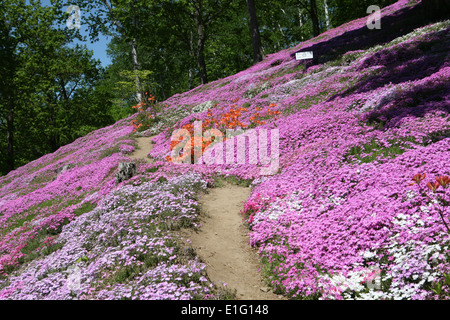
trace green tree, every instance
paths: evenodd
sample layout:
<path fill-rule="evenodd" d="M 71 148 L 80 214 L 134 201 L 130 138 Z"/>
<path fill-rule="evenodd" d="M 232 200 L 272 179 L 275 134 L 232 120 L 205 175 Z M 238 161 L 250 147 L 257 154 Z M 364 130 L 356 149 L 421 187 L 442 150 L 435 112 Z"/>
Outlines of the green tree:
<path fill-rule="evenodd" d="M 129 47 L 132 66 L 135 76 L 135 96 L 136 101 L 141 101 L 142 97 L 142 86 L 138 71 L 142 69 L 139 56 L 139 41 L 138 36 L 142 18 L 144 16 L 145 8 L 153 1 L 135 0 L 68 0 L 65 5 L 75 4 L 88 15 L 86 21 L 92 42 L 97 41 L 99 34 L 109 35 L 114 37 L 118 37 L 127 43 Z"/>
<path fill-rule="evenodd" d="M 68 36 L 64 31 L 53 30 L 53 24 L 62 21 L 61 7 L 59 3 L 53 0 L 52 7 L 42 7 L 39 1 L 32 1 L 15 0 L 3 3 L 0 7 L 2 41 L 1 54 L 6 63 L 2 73 L 5 77 L 2 86 L 2 97 L 0 103 L 0 122 L 6 134 L 6 141 L 2 140 L 2 144 L 6 144 L 6 159 L 2 165 L 2 172 L 10 171 L 16 167 L 17 158 L 17 140 L 21 138 L 20 131 L 24 124 L 22 116 L 26 114 L 25 103 L 37 82 L 41 81 L 45 76 L 35 71 L 40 63 L 46 63 L 45 54 Z M 37 63 L 35 56 L 40 56 L 41 60 Z"/>
<path fill-rule="evenodd" d="M 2 155 L 0 162 L 0 172 L 3 174 L 49 152 L 53 152 L 62 145 L 71 142 L 89 129 L 100 128 L 113 120 L 109 115 L 98 109 L 100 105 L 108 111 L 108 103 L 97 100 L 100 92 L 94 88 L 104 75 L 98 61 L 92 59 L 92 53 L 83 46 L 70 46 L 74 39 L 82 39 L 78 31 L 66 28 L 65 23 L 67 16 L 63 10 L 61 1 L 53 0 L 50 6 L 43 6 L 40 1 L 31 1 L 13 0 L 0 6 L 0 34 L 1 40 L 0 53 L 3 63 L 1 68 L 0 107 L 0 148 Z M 81 130 L 81 126 L 91 125 L 91 127 Z"/>

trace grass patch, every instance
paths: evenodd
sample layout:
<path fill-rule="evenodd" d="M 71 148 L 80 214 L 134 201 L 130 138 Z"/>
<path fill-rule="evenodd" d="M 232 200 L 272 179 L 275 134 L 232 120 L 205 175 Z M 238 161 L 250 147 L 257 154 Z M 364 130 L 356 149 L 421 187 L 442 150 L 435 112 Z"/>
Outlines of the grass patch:
<path fill-rule="evenodd" d="M 100 160 L 104 158 L 108 157 L 116 153 L 119 153 L 120 151 L 120 149 L 118 145 L 116 145 L 114 146 L 109 148 L 101 151 L 99 159 Z"/>
<path fill-rule="evenodd" d="M 349 65 L 354 61 L 361 57 L 366 53 L 364 52 L 358 52 L 360 51 L 356 52 L 345 53 L 340 56 L 339 57 L 325 63 L 326 67 L 344 66 L 348 66 Z"/>
<path fill-rule="evenodd" d="M 22 213 L 15 216 L 14 219 L 15 220 L 8 229 L 3 230 L 2 235 L 4 235 L 10 231 L 22 226 L 26 223 L 31 221 L 35 216 L 37 214 L 33 213 L 28 212 L 30 211 L 26 211 Z"/>
<path fill-rule="evenodd" d="M 219 88 L 224 86 L 230 83 L 232 81 L 230 80 L 231 81 L 226 81 L 222 83 L 217 86 Z"/>
<path fill-rule="evenodd" d="M 424 136 L 422 143 L 425 146 L 427 146 L 444 139 L 450 137 L 450 128 L 446 129 L 445 129 L 433 132 L 429 134 L 428 135 L 426 138 Z"/>
<path fill-rule="evenodd" d="M 227 182 L 228 183 L 231 184 L 245 187 L 249 187 L 253 181 L 252 179 L 240 179 L 234 176 L 225 176 L 227 177 L 221 176 L 216 176 L 212 179 L 214 179 L 214 187 L 219 188 L 225 186 Z"/>
<path fill-rule="evenodd" d="M 43 229 L 38 233 L 36 237 L 29 239 L 25 247 L 21 248 L 21 252 L 26 255 L 19 259 L 19 263 L 22 264 L 29 262 L 38 258 L 44 256 L 48 255 L 60 249 L 64 246 L 64 243 L 53 243 L 53 241 L 43 243 L 50 237 L 60 233 L 63 225 L 68 223 L 68 220 L 57 229 L 53 230 Z"/>
<path fill-rule="evenodd" d="M 301 100 L 298 104 L 294 105 L 292 105 L 282 110 L 282 113 L 287 116 L 288 115 L 294 114 L 299 111 L 302 110 L 308 109 L 312 106 L 324 101 L 330 96 L 336 93 L 337 92 L 332 92 L 325 90 L 316 95 L 306 97 Z"/>
<path fill-rule="evenodd" d="M 83 214 L 91 211 L 96 208 L 97 205 L 89 202 L 84 202 L 81 207 L 77 209 L 73 212 L 77 217 L 82 215 Z"/>
<path fill-rule="evenodd" d="M 352 163 L 369 163 L 374 161 L 380 158 L 394 158 L 397 156 L 402 154 L 412 147 L 407 144 L 403 141 L 412 141 L 411 139 L 407 138 L 402 140 L 396 139 L 392 139 L 388 140 L 390 146 L 386 147 L 382 145 L 375 139 L 373 139 L 367 143 L 360 146 L 351 147 L 344 157 L 344 161 Z"/>
<path fill-rule="evenodd" d="M 248 109 L 251 105 L 251 103 L 249 102 L 245 102 L 242 107 L 247 108 Z"/>
<path fill-rule="evenodd" d="M 283 261 L 283 257 L 275 254 L 270 259 L 267 257 L 262 257 L 261 262 L 262 266 L 261 273 L 267 284 L 273 291 L 276 294 L 285 294 L 285 290 L 280 286 L 275 285 L 273 284 L 282 280 L 278 273 L 274 272 Z"/>
<path fill-rule="evenodd" d="M 155 166 L 147 169 L 145 171 L 150 173 L 154 173 L 159 170 L 159 168 L 163 167 L 161 165 L 157 165 L 159 166 Z"/>
<path fill-rule="evenodd" d="M 53 172 L 46 172 L 46 173 L 36 176 L 32 179 L 30 183 L 33 184 L 40 184 L 49 182 L 56 178 L 57 176 L 58 175 Z"/>
<path fill-rule="evenodd" d="M 293 74 L 293 73 L 297 74 L 299 72 L 304 70 L 305 69 L 305 65 L 303 64 L 297 64 L 296 66 L 291 69 L 289 68 L 285 68 L 270 75 L 269 79 L 275 79 L 283 76 L 289 74 Z"/>
<path fill-rule="evenodd" d="M 237 290 L 235 289 L 228 288 L 224 286 L 219 286 L 216 284 L 215 283 L 213 291 L 214 299 L 217 300 L 235 300 L 237 295 Z"/>
<path fill-rule="evenodd" d="M 0 182 L 0 188 L 2 188 L 12 182 L 12 178 L 8 178 L 10 179 L 6 179 Z"/>
<path fill-rule="evenodd" d="M 50 199 L 52 200 L 47 200 L 40 203 L 26 210 L 11 217 L 11 225 L 7 227 L 3 226 L 1 228 L 1 235 L 4 235 L 12 231 L 17 228 L 21 227 L 26 223 L 32 221 L 32 220 L 36 215 L 38 211 L 44 208 L 52 206 L 56 202 L 54 201 L 58 202 L 58 200 L 54 199 Z"/>

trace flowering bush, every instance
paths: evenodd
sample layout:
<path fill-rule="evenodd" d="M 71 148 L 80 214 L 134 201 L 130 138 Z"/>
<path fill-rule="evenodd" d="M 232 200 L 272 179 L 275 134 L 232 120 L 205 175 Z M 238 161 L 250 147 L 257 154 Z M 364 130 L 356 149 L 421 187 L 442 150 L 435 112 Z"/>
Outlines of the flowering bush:
<path fill-rule="evenodd" d="M 228 137 L 224 133 L 225 131 L 230 130 L 250 128 L 264 124 L 264 122 L 260 120 L 263 116 L 260 112 L 264 109 L 261 107 L 257 107 L 256 112 L 249 119 L 249 123 L 245 124 L 241 122 L 241 113 L 246 112 L 248 108 L 242 107 L 237 109 L 235 104 L 230 107 L 228 112 L 220 114 L 220 117 L 214 117 L 211 111 L 207 111 L 207 117 L 201 121 L 201 128 L 199 128 L 199 133 L 196 132 L 194 124 L 190 123 L 183 125 L 181 129 L 187 130 L 190 138 L 183 146 L 183 150 L 179 150 L 181 154 L 176 162 L 185 162 L 188 157 L 191 159 L 191 163 L 196 163 L 199 157 L 203 155 L 206 149 L 217 142 L 225 142 Z M 269 117 L 276 121 L 276 116 L 280 114 L 279 110 L 270 109 L 276 107 L 276 104 L 271 103 L 266 111 L 265 117 Z M 180 143 L 184 140 L 184 136 L 182 135 L 177 139 L 170 140 L 170 151 L 172 152 L 175 148 L 179 149 Z M 216 136 L 207 137 L 207 132 L 212 129 L 221 131 L 220 132 L 221 139 L 215 140 Z M 174 160 L 171 156 L 166 156 L 166 160 L 170 162 Z M 241 130 L 236 133 L 237 134 L 244 131 Z M 237 99 L 232 102 L 237 102 Z"/>
<path fill-rule="evenodd" d="M 148 129 L 153 124 L 160 120 L 158 115 L 161 110 L 161 106 L 155 101 L 155 97 L 151 94 L 145 93 L 142 98 L 142 101 L 136 105 L 131 108 L 137 109 L 138 113 L 136 117 L 130 122 L 133 127 L 134 132 L 141 132 Z"/>

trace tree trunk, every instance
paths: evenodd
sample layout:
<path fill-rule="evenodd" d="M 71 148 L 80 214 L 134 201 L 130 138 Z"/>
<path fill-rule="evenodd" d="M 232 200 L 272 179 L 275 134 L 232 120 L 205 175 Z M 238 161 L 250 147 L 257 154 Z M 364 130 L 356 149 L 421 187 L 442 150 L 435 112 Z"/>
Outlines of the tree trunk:
<path fill-rule="evenodd" d="M 15 100 L 14 80 L 14 75 L 16 72 L 16 65 L 14 57 L 14 51 L 16 47 L 10 39 L 9 33 L 10 31 L 4 23 L 4 21 L 0 21 L 1 31 L 1 36 L 3 55 L 2 63 L 4 68 L 3 68 L 0 81 L 0 95 L 6 107 L 1 114 L 4 119 L 0 118 L 0 122 L 6 127 L 6 141 L 7 145 L 6 149 L 1 152 L 6 151 L 5 158 L 6 156 L 5 163 L 8 171 L 15 170 L 15 161 L 14 146 L 15 142 L 14 133 L 15 128 L 14 124 Z"/>
<path fill-rule="evenodd" d="M 137 49 L 137 40 L 135 36 L 130 43 L 133 65 L 133 70 L 135 71 L 136 91 L 136 99 L 138 102 L 142 101 L 142 92 L 140 79 L 138 73 L 139 67 Z M 105 0 L 102 1 L 106 7 L 109 13 L 113 23 L 118 29 L 120 33 L 124 36 L 124 31 L 121 25 L 117 19 L 112 8 L 112 0 L 110 4 Z M 133 23 L 135 28 L 138 28 L 138 16 L 135 14 L 133 16 Z M 135 13 L 136 2 L 135 0 L 130 7 L 131 11 Z"/>
<path fill-rule="evenodd" d="M 298 9 L 299 23 L 300 29 L 302 29 L 304 25 L 303 21 L 303 17 L 302 10 L 299 6 Z M 304 41 L 304 35 L 302 31 L 300 38 L 301 41 Z"/>
<path fill-rule="evenodd" d="M 319 23 L 318 16 L 318 12 L 317 7 L 316 0 L 310 0 L 310 12 L 313 28 L 313 33 L 314 37 L 318 36 L 320 33 Z"/>
<path fill-rule="evenodd" d="M 58 128 L 58 119 L 57 110 L 57 105 L 56 98 L 54 102 L 53 103 L 53 99 L 54 99 L 50 93 L 47 93 L 47 101 L 49 109 L 49 114 L 47 126 L 51 129 L 49 133 L 48 140 L 48 144 L 50 147 L 51 153 L 55 151 L 60 147 L 59 142 L 59 132 L 60 128 Z"/>
<path fill-rule="evenodd" d="M 12 97 L 10 97 L 9 101 L 9 105 L 7 117 L 6 121 L 7 133 L 7 159 L 6 163 L 7 165 L 8 171 L 14 170 L 15 166 L 14 143 L 14 101 Z"/>
<path fill-rule="evenodd" d="M 331 27 L 330 19 L 329 10 L 327 2 L 327 0 L 324 0 L 324 8 L 325 16 L 326 28 L 328 31 Z"/>
<path fill-rule="evenodd" d="M 192 65 L 192 62 L 189 63 L 188 74 L 188 80 L 189 90 L 193 89 L 193 85 L 194 69 Z M 193 61 L 195 54 L 194 47 L 193 34 L 192 29 L 190 33 L 189 44 L 189 54 Z"/>
<path fill-rule="evenodd" d="M 188 90 L 194 89 L 193 88 L 193 71 L 192 67 L 189 67 L 188 72 Z"/>
<path fill-rule="evenodd" d="M 261 42 L 260 35 L 257 18 L 255 5 L 254 0 L 247 0 L 247 6 L 249 14 L 250 29 L 251 39 L 252 37 L 253 54 L 254 62 L 255 64 L 263 60 L 264 56 Z"/>
<path fill-rule="evenodd" d="M 143 101 L 142 100 L 142 86 L 138 72 L 140 69 L 137 50 L 137 39 L 135 35 L 131 43 L 131 47 L 133 64 L 133 69 L 135 73 L 136 89 L 136 100 L 139 102 Z M 131 8 L 135 13 L 133 16 L 133 24 L 136 31 L 139 27 L 138 21 L 138 17 L 135 10 L 136 2 L 137 1 L 133 1 Z"/>
<path fill-rule="evenodd" d="M 136 38 L 134 38 L 132 42 L 130 42 L 132 56 L 133 66 L 133 70 L 135 73 L 136 93 L 136 100 L 139 102 L 143 101 L 142 100 L 142 94 L 141 83 L 138 72 L 139 70 L 139 66 L 137 50 Z"/>
<path fill-rule="evenodd" d="M 199 70 L 199 74 L 202 84 L 206 84 L 208 81 L 207 76 L 206 63 L 204 53 L 204 49 L 206 38 L 206 27 L 201 17 L 201 12 L 196 12 L 197 35 L 197 50 L 196 54 L 197 62 L 197 66 Z"/>

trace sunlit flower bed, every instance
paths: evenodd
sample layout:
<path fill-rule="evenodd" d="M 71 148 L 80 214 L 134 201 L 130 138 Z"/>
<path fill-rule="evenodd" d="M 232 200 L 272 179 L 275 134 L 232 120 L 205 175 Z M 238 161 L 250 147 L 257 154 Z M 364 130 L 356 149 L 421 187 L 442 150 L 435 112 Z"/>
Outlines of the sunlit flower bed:
<path fill-rule="evenodd" d="M 155 114 L 141 135 L 156 135 L 154 148 L 149 155 L 157 161 L 151 164 L 139 163 L 137 177 L 116 186 L 114 176 L 119 162 L 128 161 L 127 155 L 135 149 L 133 134 L 138 125 L 135 116 L 93 133 L 0 178 L 0 299 L 186 299 L 214 297 L 214 288 L 205 275 L 205 266 L 194 256 L 186 256 L 171 232 L 182 227 L 196 227 L 198 211 L 198 193 L 213 185 L 216 176 L 232 177 L 250 184 L 252 192 L 241 213 L 249 228 L 250 244 L 258 248 L 263 262 L 261 271 L 274 291 L 295 299 L 447 299 L 450 295 L 450 230 L 450 193 L 446 178 L 450 175 L 450 59 L 448 53 L 450 20 L 402 32 L 395 23 L 417 13 L 408 0 L 402 0 L 383 10 L 385 28 L 368 36 L 364 18 L 348 23 L 292 48 L 269 56 L 262 62 L 237 74 L 174 96 L 165 101 L 160 115 Z M 273 175 L 261 175 L 261 164 L 177 164 L 171 162 L 172 132 L 184 128 L 192 131 L 194 121 L 202 121 L 203 129 L 277 129 L 279 133 L 279 170 Z M 313 50 L 319 61 L 295 62 L 295 51 Z M 227 143 L 218 143 L 210 148 L 224 148 Z M 348 50 L 332 56 L 335 48 Z M 204 153 L 209 143 L 199 148 Z"/>

